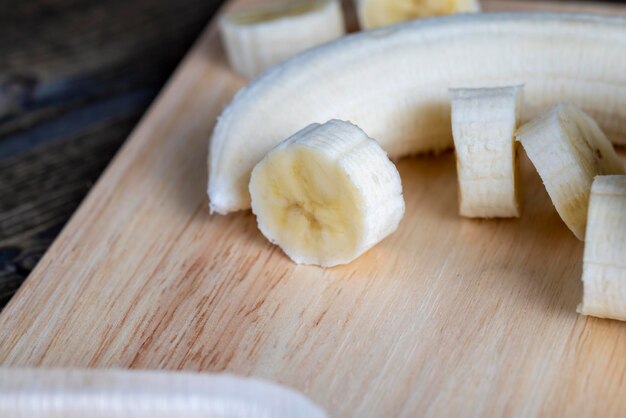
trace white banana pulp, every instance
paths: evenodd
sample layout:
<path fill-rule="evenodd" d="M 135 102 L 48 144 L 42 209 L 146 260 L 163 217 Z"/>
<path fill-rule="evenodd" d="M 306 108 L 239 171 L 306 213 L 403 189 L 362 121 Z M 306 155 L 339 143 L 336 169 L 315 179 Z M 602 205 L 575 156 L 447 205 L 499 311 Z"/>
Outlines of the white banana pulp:
<path fill-rule="evenodd" d="M 451 89 L 451 114 L 453 137 L 457 163 L 457 172 L 459 183 L 459 197 L 460 215 L 467 217 L 489 218 L 500 217 L 520 217 L 519 190 L 517 183 L 518 163 L 514 135 L 519 120 L 522 103 L 522 86 L 512 86 L 499 88 Z"/>
<path fill-rule="evenodd" d="M 404 203 L 399 173 L 384 151 L 358 127 L 347 122 L 332 120 L 323 125 L 313 124 L 300 131 L 277 146 L 254 168 L 249 187 L 252 200 L 252 209 L 256 216 L 259 228 L 270 241 L 280 246 L 291 259 L 298 263 L 320 265 L 326 267 L 349 263 L 388 235 L 396 229 L 404 213 Z"/>
<path fill-rule="evenodd" d="M 337 0 L 305 0 L 299 1 L 258 6 L 227 14 L 222 17 L 219 24 L 220 31 L 230 65 L 239 74 L 249 79 L 254 78 L 268 68 L 298 53 L 317 45 L 339 38 L 345 34 L 345 29 L 342 10 Z"/>
<path fill-rule="evenodd" d="M 480 11 L 480 5 L 478 0 L 357 0 L 357 13 L 359 20 L 360 26 L 365 29 L 376 28 L 419 18 L 445 15 L 463 12 L 475 12 Z"/>
<path fill-rule="evenodd" d="M 327 259 L 335 255 L 342 257 L 344 251 L 353 251 L 360 238 L 360 225 L 364 222 L 357 209 L 361 199 L 347 176 L 334 161 L 318 151 L 299 147 L 290 152 L 272 153 L 253 177 L 251 190 L 259 190 L 257 198 L 267 205 L 264 209 L 256 208 L 255 213 L 264 215 L 263 221 L 268 229 L 275 231 L 273 239 L 285 248 L 300 248 L 320 259 Z"/>
<path fill-rule="evenodd" d="M 277 66 L 239 92 L 220 117 L 214 130 L 210 146 L 208 191 L 211 211 L 223 214 L 251 207 L 248 186 L 252 169 L 273 146 L 311 123 L 320 123 L 334 118 L 353 121 L 377 141 L 393 159 L 420 153 L 436 152 L 452 147 L 449 87 L 493 87 L 524 84 L 525 107 L 522 119 L 528 119 L 559 102 L 576 103 L 592 116 L 615 143 L 626 143 L 626 19 L 581 15 L 516 13 L 512 14 L 470 14 L 415 21 L 386 28 L 358 33 L 310 50 Z"/>
<path fill-rule="evenodd" d="M 0 368 L 0 417 L 8 418 L 233 418 L 297 417 L 302 418 L 327 418 L 326 413 L 302 394 L 290 388 L 259 379 L 237 377 L 233 375 L 176 371 L 99 369 L 13 368 L 4 366 Z"/>
<path fill-rule="evenodd" d="M 326 3 L 313 0 L 303 1 L 290 3 L 274 4 L 270 4 L 246 9 L 226 15 L 225 18 L 233 23 L 241 25 L 249 25 L 259 23 L 266 23 L 283 18 L 295 17 L 310 13 L 318 10 Z"/>
<path fill-rule="evenodd" d="M 569 228 L 580 240 L 584 240 L 591 186 L 595 175 L 624 174 L 624 165 L 612 145 L 593 119 L 576 106 L 567 104 L 560 104 L 520 128 L 516 134 L 516 138 L 521 143 L 540 176 L 558 213 Z"/>
<path fill-rule="evenodd" d="M 590 200 L 583 263 L 583 274 L 582 279 L 584 287 L 583 303 L 577 308 L 581 314 L 626 321 L 626 175 L 621 175 L 597 176 L 593 183 Z"/>

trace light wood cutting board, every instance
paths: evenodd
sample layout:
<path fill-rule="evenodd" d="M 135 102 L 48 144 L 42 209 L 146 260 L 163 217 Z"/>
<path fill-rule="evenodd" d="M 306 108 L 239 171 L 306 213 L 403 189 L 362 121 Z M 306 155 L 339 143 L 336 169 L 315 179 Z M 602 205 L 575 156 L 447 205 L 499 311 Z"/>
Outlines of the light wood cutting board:
<path fill-rule="evenodd" d="M 227 69 L 215 25 L 211 24 L 132 136 L 28 280 L 0 316 L 0 365 L 119 367 L 225 371 L 268 378 L 300 389 L 335 416 L 626 416 L 626 323 L 578 316 L 574 310 L 582 295 L 581 260 L 583 245 L 564 227 L 531 165 L 524 159 L 525 204 L 523 217 L 517 220 L 473 221 L 457 217 L 456 178 L 453 155 L 406 159 L 399 162 L 408 210 L 399 231 L 349 266 L 329 269 L 295 265 L 258 233 L 253 216 L 247 212 L 225 217 L 208 215 L 205 187 L 207 139 L 218 115 L 242 82 Z M 592 9 L 611 14 L 626 14 L 626 7 L 491 1 L 484 6 L 487 10 L 536 9 Z"/>

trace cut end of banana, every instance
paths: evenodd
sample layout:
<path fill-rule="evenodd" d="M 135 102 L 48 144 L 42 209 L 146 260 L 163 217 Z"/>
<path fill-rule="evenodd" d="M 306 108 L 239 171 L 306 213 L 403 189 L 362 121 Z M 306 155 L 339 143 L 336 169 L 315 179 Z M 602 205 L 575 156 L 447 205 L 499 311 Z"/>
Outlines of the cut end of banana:
<path fill-rule="evenodd" d="M 548 112 L 527 123 L 518 130 L 516 137 L 521 144 L 540 175 L 550 197 L 560 216 L 569 228 L 580 240 L 584 240 L 591 186 L 595 175 L 624 174 L 624 165 L 610 142 L 592 118 L 574 105 L 560 104 Z"/>
<path fill-rule="evenodd" d="M 518 124 L 522 102 L 522 85 L 518 86 L 491 88 L 465 88 L 451 89 L 451 110 L 452 128 L 457 164 L 457 171 L 459 183 L 459 201 L 461 216 L 476 218 L 520 217 L 519 194 L 517 184 L 518 162 L 514 134 Z"/>
<path fill-rule="evenodd" d="M 324 124 L 313 124 L 300 131 L 271 150 L 253 170 L 249 188 L 254 212 L 261 232 L 273 243 L 279 245 L 290 258 L 297 263 L 318 265 L 326 267 L 349 263 L 395 230 L 404 214 L 404 203 L 399 173 L 377 142 L 368 137 L 359 127 L 348 122 L 332 120 Z"/>
<path fill-rule="evenodd" d="M 591 191 L 583 264 L 583 276 L 584 294 L 582 303 L 578 306 L 578 312 L 584 315 L 590 315 L 602 318 L 611 318 L 626 321 L 626 176 L 621 175 L 595 177 Z"/>
<path fill-rule="evenodd" d="M 456 13 L 469 12 L 477 12 L 481 9 L 478 0 L 355 0 L 357 3 L 357 13 L 360 26 L 364 29 L 370 29 L 389 25 L 419 18 L 447 15 Z"/>
<path fill-rule="evenodd" d="M 341 6 L 337 0 L 304 0 L 296 2 L 259 6 L 226 14 L 221 18 L 219 26 L 229 62 L 232 68 L 238 73 L 249 79 L 254 78 L 271 66 L 314 46 L 339 38 L 345 34 L 345 28 Z"/>

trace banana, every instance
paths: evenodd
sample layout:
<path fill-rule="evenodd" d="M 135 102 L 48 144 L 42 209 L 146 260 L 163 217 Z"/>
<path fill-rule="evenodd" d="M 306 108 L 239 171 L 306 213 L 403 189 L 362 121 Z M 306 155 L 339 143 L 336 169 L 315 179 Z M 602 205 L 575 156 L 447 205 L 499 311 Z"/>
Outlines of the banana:
<path fill-rule="evenodd" d="M 587 230 L 585 241 L 582 278 L 584 287 L 583 301 L 578 308 L 578 313 L 604 318 L 610 318 L 626 321 L 626 176 L 622 175 L 596 176 L 592 186 L 589 207 Z"/>
<path fill-rule="evenodd" d="M 563 14 L 487 14 L 479 13 L 426 19 L 359 33 L 310 50 L 274 67 L 238 93 L 220 117 L 212 135 L 209 156 L 209 180 L 208 191 L 211 211 L 224 214 L 251 207 L 248 186 L 252 169 L 270 149 L 305 126 L 335 118 L 352 121 L 377 140 L 392 159 L 419 153 L 440 151 L 452 146 L 449 87 L 488 87 L 524 84 L 525 103 L 523 121 L 561 101 L 578 104 L 597 120 L 604 131 L 617 143 L 626 144 L 626 20 L 622 18 Z"/>
<path fill-rule="evenodd" d="M 452 130 L 456 156 L 459 185 L 459 193 L 460 215 L 467 217 L 491 218 L 498 217 L 520 217 L 519 194 L 517 184 L 517 156 L 514 135 L 519 119 L 522 102 L 522 86 L 511 87 L 466 89 L 451 89 L 451 108 Z"/>
<path fill-rule="evenodd" d="M 140 417 L 161 418 L 250 418 L 283 417 L 322 418 L 328 417 L 322 409 L 296 390 L 267 381 L 224 374 L 139 370 L 105 369 L 96 370 L 78 369 L 14 368 L 0 367 L 0 417 L 23 418 L 136 418 Z"/>
<path fill-rule="evenodd" d="M 478 0 L 356 0 L 357 17 L 361 28 L 368 29 L 385 26 L 414 19 L 465 12 L 476 12 L 480 11 L 480 5 Z"/>
<path fill-rule="evenodd" d="M 574 105 L 560 104 L 549 111 L 524 125 L 516 132 L 516 139 L 521 143 L 540 176 L 561 218 L 578 239 L 584 240 L 590 191 L 595 175 L 624 174 L 624 166 L 610 142 L 592 118 Z"/>
<path fill-rule="evenodd" d="M 290 137 L 270 151 L 253 169 L 249 187 L 252 200 L 252 211 L 256 215 L 259 229 L 273 243 L 278 244 L 295 263 L 312 264 L 329 267 L 350 262 L 365 252 L 395 230 L 404 214 L 404 204 L 401 181 L 397 169 L 377 143 L 358 127 L 348 122 L 332 120 L 324 124 L 312 124 Z"/>
<path fill-rule="evenodd" d="M 230 65 L 238 73 L 249 79 L 254 78 L 269 67 L 311 47 L 339 38 L 345 34 L 344 20 L 341 7 L 337 0 L 303 0 L 295 2 L 261 6 L 226 14 L 220 19 L 219 27 Z"/>

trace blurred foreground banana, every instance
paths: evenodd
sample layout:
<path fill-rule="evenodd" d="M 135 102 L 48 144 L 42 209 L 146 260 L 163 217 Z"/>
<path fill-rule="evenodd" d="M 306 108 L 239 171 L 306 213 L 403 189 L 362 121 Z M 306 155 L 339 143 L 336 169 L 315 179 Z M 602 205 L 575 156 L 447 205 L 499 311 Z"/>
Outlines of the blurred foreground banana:
<path fill-rule="evenodd" d="M 223 374 L 109 369 L 84 370 L 76 369 L 32 369 L 0 368 L 0 417 L 23 418 L 168 418 L 250 418 L 283 417 L 323 418 L 327 416 L 321 409 L 295 390 L 266 381 Z"/>

